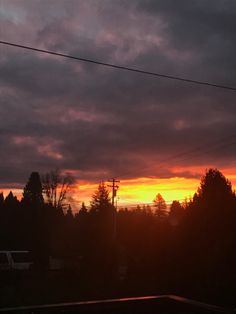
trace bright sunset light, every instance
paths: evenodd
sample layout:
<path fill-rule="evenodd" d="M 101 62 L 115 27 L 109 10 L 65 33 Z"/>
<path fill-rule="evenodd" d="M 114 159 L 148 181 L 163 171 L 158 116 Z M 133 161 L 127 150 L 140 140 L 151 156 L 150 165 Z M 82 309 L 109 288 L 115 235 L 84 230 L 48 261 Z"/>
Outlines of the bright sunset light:
<path fill-rule="evenodd" d="M 120 181 L 117 197 L 117 204 L 118 208 L 124 206 L 131 206 L 140 204 L 152 204 L 157 193 L 160 193 L 166 201 L 167 204 L 171 204 L 173 200 L 178 200 L 181 202 L 192 197 L 199 187 L 200 180 L 206 169 L 203 167 L 196 167 L 196 169 L 192 169 L 203 174 L 197 178 L 193 178 L 175 177 L 163 179 L 164 178 L 145 178 L 125 179 Z M 76 212 L 83 201 L 89 206 L 92 195 L 97 188 L 99 182 L 96 184 L 82 181 L 78 181 L 75 190 L 73 190 L 73 198 L 75 202 Z M 236 186 L 236 171 L 233 167 L 229 169 L 224 169 L 223 171 L 229 179 L 234 187 Z M 191 169 L 185 168 L 186 171 Z M 109 185 L 108 181 L 106 185 Z"/>
<path fill-rule="evenodd" d="M 236 0 L 9 0 L 0 0 L 0 312 L 81 313 L 126 314 L 197 313 L 236 313 L 236 161 Z"/>

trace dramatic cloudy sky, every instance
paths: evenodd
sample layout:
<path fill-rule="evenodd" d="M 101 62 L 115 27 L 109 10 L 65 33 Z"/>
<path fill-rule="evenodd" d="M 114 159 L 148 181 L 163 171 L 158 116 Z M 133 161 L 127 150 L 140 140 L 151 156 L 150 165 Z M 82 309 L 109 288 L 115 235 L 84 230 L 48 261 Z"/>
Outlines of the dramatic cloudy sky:
<path fill-rule="evenodd" d="M 191 84 L 122 71 L 0 45 L 0 138 L 1 162 L 0 167 L 1 179 L 0 186 L 1 190 L 14 189 L 20 191 L 32 171 L 43 173 L 56 168 L 73 173 L 81 187 L 77 199 L 82 199 L 92 191 L 98 182 L 115 176 L 121 179 L 121 201 L 151 201 L 156 193 L 161 191 L 166 198 L 183 198 L 195 190 L 205 169 L 212 166 L 220 169 L 235 183 L 236 179 L 235 155 L 236 151 L 235 127 L 236 123 L 236 92 Z M 31 46 L 140 69 L 236 87 L 236 0 L 83 0 L 0 0 L 0 40 Z"/>

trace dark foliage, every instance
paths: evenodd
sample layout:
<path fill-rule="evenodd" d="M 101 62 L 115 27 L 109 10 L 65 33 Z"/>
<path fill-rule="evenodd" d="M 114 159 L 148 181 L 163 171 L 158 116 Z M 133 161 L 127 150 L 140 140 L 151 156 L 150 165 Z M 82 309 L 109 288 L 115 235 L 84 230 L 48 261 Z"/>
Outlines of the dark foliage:
<path fill-rule="evenodd" d="M 216 169 L 209 169 L 202 179 L 198 190 L 191 201 L 185 203 L 184 207 L 177 201 L 173 201 L 168 211 L 164 199 L 159 195 L 156 199 L 156 211 L 152 211 L 150 207 L 138 207 L 133 211 L 125 209 L 116 213 L 115 209 L 111 204 L 108 191 L 102 182 L 92 197 L 90 209 L 83 204 L 78 214 L 74 215 L 70 207 L 66 213 L 59 207 L 48 202 L 45 204 L 42 195 L 42 187 L 39 176 L 36 172 L 32 173 L 25 187 L 21 203 L 10 193 L 5 199 L 0 193 L 0 245 L 2 250 L 19 249 L 28 249 L 33 251 L 36 265 L 41 269 L 48 266 L 48 256 L 59 257 L 66 261 L 67 268 L 73 269 L 79 277 L 78 282 L 82 283 L 87 292 L 92 287 L 96 287 L 102 291 L 109 291 L 115 287 L 122 287 L 129 291 L 136 291 L 136 293 L 176 293 L 218 303 L 220 297 L 221 302 L 234 302 L 234 293 L 236 289 L 236 274 L 234 270 L 236 263 L 236 198 L 230 182 Z"/>

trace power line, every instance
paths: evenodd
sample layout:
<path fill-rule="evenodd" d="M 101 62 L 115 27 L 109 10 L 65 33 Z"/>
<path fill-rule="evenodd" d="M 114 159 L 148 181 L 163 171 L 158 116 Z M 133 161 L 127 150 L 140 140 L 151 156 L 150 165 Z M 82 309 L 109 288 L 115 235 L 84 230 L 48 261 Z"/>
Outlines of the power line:
<path fill-rule="evenodd" d="M 163 169 L 165 166 L 167 161 L 171 161 L 175 160 L 178 162 L 180 162 L 191 159 L 202 154 L 203 153 L 208 153 L 217 149 L 229 146 L 235 145 L 236 141 L 231 142 L 227 143 L 228 140 L 235 137 L 235 134 L 232 134 L 232 135 L 218 139 L 218 140 L 208 144 L 206 148 L 206 144 L 202 144 L 190 150 L 176 154 L 164 159 L 159 162 L 158 167 Z M 117 177 L 124 177 L 133 173 L 135 172 L 133 171 L 129 171 L 118 175 L 120 176 Z M 142 168 L 142 170 L 144 170 L 152 168 L 152 166 L 150 166 Z M 128 207 L 132 206 L 136 206 L 139 204 L 135 204 L 133 205 L 129 205 Z M 147 203 L 146 206 L 147 204 L 149 205 L 151 203 Z M 122 206 L 121 204 L 119 207 Z M 185 157 L 188 156 L 187 158 Z M 168 202 L 170 201 L 165 201 Z"/>
<path fill-rule="evenodd" d="M 162 160 L 158 161 L 157 160 L 159 169 L 160 168 L 164 168 L 166 164 L 167 161 L 175 161 L 180 162 L 191 159 L 195 158 L 197 156 L 202 155 L 202 153 L 207 153 L 218 149 L 236 144 L 235 140 L 232 142 L 226 142 L 230 139 L 235 137 L 235 133 L 231 135 L 226 137 L 224 137 L 212 143 L 208 143 L 202 144 L 190 150 L 185 151 L 168 157 Z M 134 173 L 134 170 L 133 170 L 118 174 L 118 177 L 124 177 L 133 173 Z M 148 166 L 143 168 L 141 169 L 143 170 L 153 169 L 153 166 Z M 186 158 L 181 158 L 184 157 Z"/>
<path fill-rule="evenodd" d="M 194 157 L 202 154 L 202 152 L 207 153 L 215 150 L 221 148 L 229 146 L 235 145 L 236 143 L 235 141 L 227 143 L 225 141 L 230 139 L 236 135 L 230 135 L 230 136 L 222 138 L 214 142 L 210 145 L 207 146 L 207 150 L 204 144 L 200 145 L 189 151 L 188 151 L 171 156 L 160 162 L 158 166 L 160 168 L 164 168 L 166 161 L 171 160 L 183 161 L 188 160 Z M 126 207 L 130 208 L 131 207 L 135 207 L 139 205 L 150 205 L 154 203 L 135 204 L 125 205 L 119 205 L 119 208 Z M 133 171 L 129 172 L 127 172 L 120 175 L 119 176 L 119 177 L 123 177 L 129 174 L 133 173 Z M 149 166 L 144 168 L 142 169 L 148 169 L 151 167 Z M 171 201 L 166 201 L 167 204 L 173 202 Z M 178 200 L 178 201 L 182 201 L 186 199 L 180 199 L 182 200 Z M 184 159 L 182 158 L 179 159 L 179 157 L 185 157 Z M 198 151 L 202 148 L 201 152 Z M 184 156 L 188 156 L 187 158 Z"/>
<path fill-rule="evenodd" d="M 202 152 L 205 154 L 206 153 L 210 153 L 215 151 L 219 149 L 221 149 L 226 147 L 235 146 L 236 142 L 236 141 L 232 141 L 234 142 L 227 143 L 223 143 L 220 145 L 208 149 Z M 194 155 L 195 156 L 190 157 L 191 159 L 195 157 L 201 156 L 202 154 L 202 153 L 200 150 L 199 152 Z M 183 161 L 189 160 L 188 156 L 187 158 L 184 158 L 178 161 L 184 162 Z"/>
<path fill-rule="evenodd" d="M 215 84 L 210 82 L 202 81 L 175 76 L 154 72 L 143 70 L 137 68 L 129 67 L 118 65 L 112 63 L 108 63 L 92 59 L 85 58 L 73 56 L 68 54 L 61 53 L 33 47 L 14 43 L 0 40 L 0 44 L 6 45 L 10 46 L 29 50 L 37 52 L 44 53 L 52 55 L 84 62 L 95 64 L 112 68 L 122 70 L 143 74 L 155 77 L 159 77 L 168 79 L 181 81 L 186 83 L 195 84 L 224 89 L 235 91 L 236 91 L 236 87 L 218 84 Z"/>

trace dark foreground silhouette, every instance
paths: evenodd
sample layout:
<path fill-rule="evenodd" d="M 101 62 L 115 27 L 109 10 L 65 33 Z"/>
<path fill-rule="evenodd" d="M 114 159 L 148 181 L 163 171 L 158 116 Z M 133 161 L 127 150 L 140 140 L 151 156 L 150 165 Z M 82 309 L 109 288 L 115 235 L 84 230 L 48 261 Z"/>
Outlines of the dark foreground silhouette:
<path fill-rule="evenodd" d="M 2 251 L 23 250 L 32 252 L 32 268 L 23 271 L 9 270 L 0 272 L 0 306 L 26 305 L 97 299 L 143 295 L 176 294 L 218 305 L 235 306 L 236 276 L 235 268 L 236 262 L 236 197 L 229 181 L 216 169 L 211 169 L 206 172 L 194 197 L 183 205 L 176 201 L 172 205 L 169 212 L 164 209 L 160 196 L 156 198 L 155 210 L 145 207 L 130 211 L 126 209 L 116 212 L 110 201 L 108 192 L 104 184 L 100 184 L 92 199 L 89 210 L 83 205 L 79 213 L 74 216 L 69 208 L 66 214 L 62 204 L 45 201 L 43 186 L 38 173 L 32 173 L 25 187 L 23 197 L 20 203 L 11 192 L 6 198 L 0 197 L 0 247 Z"/>

